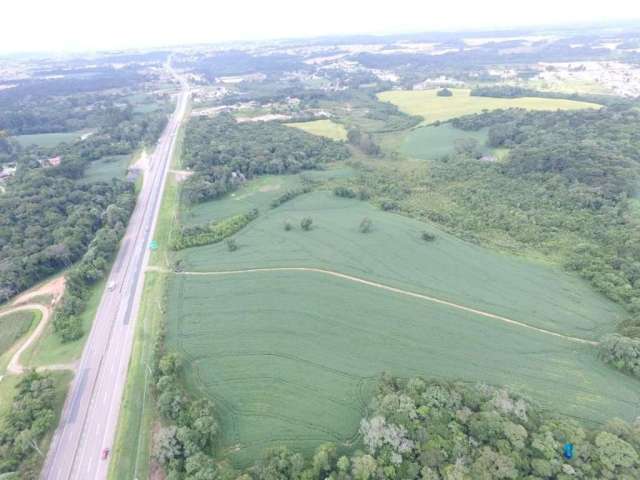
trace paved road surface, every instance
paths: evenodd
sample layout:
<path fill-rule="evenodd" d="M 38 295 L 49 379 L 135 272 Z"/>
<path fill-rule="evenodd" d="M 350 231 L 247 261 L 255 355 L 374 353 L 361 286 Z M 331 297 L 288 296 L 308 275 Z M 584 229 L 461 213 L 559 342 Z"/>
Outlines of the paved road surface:
<path fill-rule="evenodd" d="M 189 95 L 188 85 L 182 80 L 176 108 L 152 155 L 136 205 L 111 272 L 77 371 L 65 403 L 59 426 L 55 434 L 41 476 L 44 480 L 103 479 L 107 477 L 109 459 L 103 460 L 100 455 L 105 447 L 111 448 L 113 444 L 133 340 L 135 322 L 142 292 L 143 275 L 148 259 L 151 234 L 154 230 L 177 132 L 184 115 Z"/>

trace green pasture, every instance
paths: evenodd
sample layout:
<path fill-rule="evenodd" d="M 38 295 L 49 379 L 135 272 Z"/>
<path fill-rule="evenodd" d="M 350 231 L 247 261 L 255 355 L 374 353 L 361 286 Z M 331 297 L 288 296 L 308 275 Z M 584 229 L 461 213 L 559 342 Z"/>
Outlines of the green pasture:
<path fill-rule="evenodd" d="M 338 141 L 347 139 L 347 132 L 344 126 L 327 119 L 304 122 L 287 123 L 288 126 L 300 129 L 312 134 L 329 138 Z"/>
<path fill-rule="evenodd" d="M 30 134 L 13 136 L 13 138 L 19 142 L 23 146 L 27 146 L 36 145 L 40 147 L 53 147 L 61 143 L 69 143 L 80 139 L 83 134 L 87 133 L 86 129 L 77 131 L 56 133 Z"/>
<path fill-rule="evenodd" d="M 81 355 L 84 344 L 92 325 L 98 306 L 100 302 L 106 281 L 103 279 L 91 287 L 91 292 L 85 309 L 80 315 L 83 331 L 83 336 L 76 340 L 69 342 L 62 342 L 60 338 L 54 332 L 52 319 L 44 330 L 42 335 L 37 341 L 24 351 L 21 357 L 21 363 L 27 367 L 35 368 L 41 366 L 56 364 L 70 363 L 78 359 Z"/>
<path fill-rule="evenodd" d="M 377 97 L 382 101 L 387 101 L 394 104 L 407 114 L 422 116 L 428 123 L 447 120 L 457 117 L 489 110 L 512 108 L 522 108 L 530 110 L 563 110 L 593 108 L 601 108 L 599 104 L 569 100 L 532 97 L 512 98 L 499 98 L 470 96 L 470 89 L 450 89 L 454 95 L 450 97 L 437 96 L 437 89 L 429 90 L 393 90 L 382 92 Z"/>
<path fill-rule="evenodd" d="M 187 249 L 177 254 L 185 271 L 207 271 L 275 267 L 313 267 L 333 270 L 439 298 L 565 334 L 593 339 L 613 330 L 622 313 L 619 307 L 593 291 L 584 281 L 547 264 L 496 252 L 462 241 L 439 230 L 435 226 L 379 210 L 364 202 L 339 198 L 328 192 L 315 192 L 294 199 L 273 210 L 265 211 L 247 227 L 234 236 L 239 248 L 234 252 L 229 252 L 225 244 L 219 244 Z M 365 216 L 373 221 L 373 230 L 367 234 L 359 233 L 358 226 Z M 313 230 L 306 232 L 299 227 L 300 220 L 307 215 L 313 219 Z M 426 242 L 420 238 L 424 230 L 435 233 L 436 241 Z M 293 230 L 285 231 L 283 227 L 286 220 L 295 225 Z"/>
<path fill-rule="evenodd" d="M 114 178 L 124 179 L 131 160 L 131 155 L 115 155 L 101 158 L 101 159 L 91 162 L 86 169 L 84 174 L 83 181 L 88 183 L 100 181 L 109 182 Z"/>
<path fill-rule="evenodd" d="M 550 411 L 590 421 L 601 421 L 617 415 L 630 421 L 640 413 L 640 382 L 613 370 L 597 359 L 595 348 L 513 326 L 445 306 L 314 272 L 256 272 L 215 276 L 172 275 L 168 291 L 168 348 L 180 352 L 185 358 L 187 387 L 214 400 L 220 413 L 223 438 L 220 447 L 237 465 L 247 466 L 267 447 L 283 444 L 308 453 L 322 441 L 335 441 L 341 446 L 351 445 L 377 377 L 383 370 L 401 376 L 421 376 L 503 384 L 528 396 Z M 346 232 L 339 241 L 346 248 L 352 247 L 352 260 L 357 264 L 356 250 L 366 251 L 371 245 L 366 241 L 358 242 Z M 304 234 L 327 237 L 327 218 L 318 217 L 318 229 Z M 451 241 L 441 237 L 432 246 L 413 245 L 413 251 L 423 247 L 437 249 L 442 257 L 448 254 L 437 245 Z M 469 284 L 463 272 L 467 265 L 455 266 L 460 283 Z M 248 234 L 237 252 L 261 247 L 250 243 Z M 438 265 L 433 265 L 445 278 L 451 274 Z M 457 258 L 457 263 L 473 263 L 473 258 Z M 379 235 L 382 246 L 386 237 L 378 230 L 369 236 Z M 284 240 L 278 235 L 267 243 L 275 244 Z M 486 283 L 491 283 L 492 272 L 487 272 Z M 333 208 L 332 215 L 345 217 Z M 344 250 L 335 253 L 341 260 Z M 394 255 L 382 261 L 399 259 Z"/>
<path fill-rule="evenodd" d="M 247 182 L 239 189 L 219 199 L 197 204 L 187 208 L 183 206 L 181 216 L 181 222 L 186 225 L 192 225 L 205 223 L 243 213 L 255 208 L 262 212 L 268 210 L 271 202 L 288 191 L 301 187 L 305 178 L 314 181 L 322 182 L 351 176 L 354 171 L 349 167 L 337 164 L 331 166 L 325 170 L 306 171 L 300 174 L 292 175 L 270 175 L 257 177 Z"/>
<path fill-rule="evenodd" d="M 19 339 L 29 331 L 37 318 L 40 317 L 40 312 L 35 310 L 19 311 L 4 315 L 0 314 L 0 356 L 9 350 L 15 343 Z"/>
<path fill-rule="evenodd" d="M 400 148 L 402 152 L 411 158 L 422 159 L 434 159 L 454 153 L 456 140 L 469 139 L 476 140 L 479 148 L 483 153 L 489 154 L 493 151 L 485 145 L 488 137 L 488 129 L 483 129 L 476 131 L 466 131 L 458 129 L 448 124 L 442 124 L 438 126 L 426 126 L 418 128 L 412 130 L 405 136 Z"/>

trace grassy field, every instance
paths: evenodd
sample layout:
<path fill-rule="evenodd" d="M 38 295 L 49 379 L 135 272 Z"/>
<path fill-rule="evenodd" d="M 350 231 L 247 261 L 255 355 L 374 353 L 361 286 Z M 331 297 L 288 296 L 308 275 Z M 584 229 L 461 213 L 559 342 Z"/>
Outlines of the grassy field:
<path fill-rule="evenodd" d="M 427 126 L 411 130 L 404 138 L 400 148 L 402 153 L 406 154 L 409 158 L 424 159 L 435 159 L 445 155 L 454 153 L 455 141 L 461 139 L 472 139 L 477 141 L 479 149 L 486 154 L 492 153 L 492 149 L 486 147 L 487 135 L 488 129 L 482 129 L 478 131 L 466 131 L 458 129 L 448 124 L 444 124 L 437 126 Z"/>
<path fill-rule="evenodd" d="M 64 142 L 68 143 L 79 139 L 84 134 L 88 132 L 84 130 L 79 131 L 56 133 L 33 134 L 25 135 L 20 135 L 13 137 L 23 146 L 29 146 L 34 144 L 43 147 L 52 147 Z"/>
<path fill-rule="evenodd" d="M 36 322 L 35 321 L 40 315 L 39 311 L 20 311 L 9 314 L 8 315 L 0 316 L 0 356 L 10 349 L 15 342 L 28 332 Z"/>
<path fill-rule="evenodd" d="M 117 155 L 115 156 L 110 156 L 91 162 L 86 169 L 82 181 L 87 183 L 101 181 L 110 182 L 112 178 L 117 178 L 122 179 L 126 176 L 127 169 L 131 161 L 131 155 Z"/>
<path fill-rule="evenodd" d="M 258 177 L 248 182 L 240 189 L 220 199 L 201 203 L 188 208 L 183 207 L 180 220 L 182 224 L 189 225 L 204 223 L 238 214 L 243 213 L 255 208 L 261 211 L 269 209 L 270 202 L 288 191 L 301 187 L 303 183 L 303 178 L 318 181 L 329 181 L 335 179 L 348 177 L 354 173 L 351 168 L 343 165 L 336 164 L 331 166 L 327 170 L 309 171 L 297 175 L 265 176 Z"/>
<path fill-rule="evenodd" d="M 491 110 L 505 108 L 523 108 L 531 110 L 558 110 L 593 108 L 601 108 L 598 104 L 568 100 L 527 97 L 510 99 L 506 98 L 476 97 L 469 96 L 470 90 L 466 89 L 451 89 L 453 96 L 449 97 L 441 97 L 436 95 L 437 89 L 417 91 L 396 90 L 381 92 L 377 97 L 382 101 L 387 101 L 396 105 L 404 112 L 413 115 L 420 115 L 429 123 L 437 121 L 445 121 L 459 116 L 482 112 L 484 110 Z"/>
<path fill-rule="evenodd" d="M 287 126 L 298 128 L 312 134 L 329 138 L 338 141 L 347 139 L 347 132 L 343 125 L 334 122 L 328 119 L 321 120 L 317 120 L 308 122 L 288 123 Z"/>
<path fill-rule="evenodd" d="M 328 439 L 348 446 L 357 430 L 357 424 L 377 375 L 385 370 L 398 375 L 420 375 L 504 384 L 524 393 L 549 410 L 591 421 L 602 421 L 616 415 L 630 420 L 639 414 L 640 383 L 605 366 L 597 359 L 595 348 L 434 303 L 315 272 L 254 272 L 223 275 L 172 275 L 168 290 L 168 345 L 186 356 L 188 386 L 195 392 L 212 397 L 222 411 L 223 449 L 238 465 L 247 465 L 267 446 L 284 443 L 308 451 Z M 315 192 L 297 198 L 265 213 L 234 237 L 240 249 L 230 253 L 223 244 L 187 249 L 178 255 L 185 271 L 214 271 L 291 266 L 330 269 L 476 308 L 560 333 L 591 339 L 611 330 L 622 314 L 618 307 L 589 289 L 583 281 L 548 265 L 490 251 L 455 239 L 432 226 L 375 209 L 365 202 L 337 198 L 328 192 Z M 229 197 L 206 207 L 212 215 L 217 204 L 226 216 L 231 210 Z M 363 217 L 371 218 L 374 228 L 366 235 L 357 228 Z M 301 231 L 298 221 L 306 215 L 314 219 L 314 229 Z M 424 242 L 419 235 L 426 230 L 436 234 L 435 242 Z M 286 219 L 296 226 L 287 233 L 282 227 Z"/>

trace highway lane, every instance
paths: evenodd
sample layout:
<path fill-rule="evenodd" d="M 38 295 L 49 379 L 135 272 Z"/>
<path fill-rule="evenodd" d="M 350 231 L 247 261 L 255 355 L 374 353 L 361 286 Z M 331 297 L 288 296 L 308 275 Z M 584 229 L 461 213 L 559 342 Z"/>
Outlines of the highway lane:
<path fill-rule="evenodd" d="M 149 245 L 155 226 L 177 133 L 185 113 L 190 93 L 186 83 L 180 78 L 181 88 L 176 107 L 150 159 L 150 166 L 143 179 L 143 184 L 133 213 L 110 274 L 79 365 L 64 406 L 59 426 L 54 435 L 42 473 L 41 478 L 50 480 L 87 479 L 103 479 L 107 477 L 109 458 L 103 460 L 101 455 L 104 448 L 111 448 L 114 441 L 133 340 L 136 319 L 142 292 L 144 267 L 148 264 Z"/>

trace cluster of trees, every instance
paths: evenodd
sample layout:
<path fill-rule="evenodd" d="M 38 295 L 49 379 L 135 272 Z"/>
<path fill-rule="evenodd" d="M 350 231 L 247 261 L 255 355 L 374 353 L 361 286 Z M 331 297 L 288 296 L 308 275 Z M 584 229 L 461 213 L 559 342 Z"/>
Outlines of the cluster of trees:
<path fill-rule="evenodd" d="M 94 135 L 81 141 L 48 148 L 18 148 L 5 136 L 0 136 L 0 159 L 3 152 L 17 164 L 18 169 L 15 177 L 6 183 L 5 192 L 0 197 L 0 303 L 48 276 L 74 263 L 84 255 L 95 234 L 102 228 L 116 228 L 108 236 L 121 236 L 120 228 L 110 224 L 112 218 L 120 216 L 112 212 L 131 211 L 133 187 L 122 182 L 88 184 L 82 181 L 86 167 L 93 161 L 109 155 L 131 153 L 141 145 L 154 143 L 167 122 L 165 113 L 157 112 L 141 115 L 134 114 L 130 107 L 108 109 L 101 121 L 101 126 Z M 59 166 L 42 168 L 41 161 L 54 156 L 61 156 L 62 160 Z M 120 218 L 118 224 L 126 225 L 126 218 Z M 111 248 L 103 249 L 104 239 L 98 243 L 105 252 Z M 110 254 L 99 254 L 107 259 Z"/>
<path fill-rule="evenodd" d="M 101 226 L 96 232 L 79 262 L 66 274 L 65 292 L 59 306 L 55 312 L 53 323 L 55 333 L 65 342 L 76 340 L 83 335 L 82 325 L 80 314 L 85 310 L 87 299 L 91 286 L 104 277 L 114 256 L 118 249 L 120 240 L 126 229 L 127 223 L 135 205 L 135 198 L 132 184 L 114 181 L 113 186 L 117 189 L 115 200 L 105 209 L 101 219 Z"/>
<path fill-rule="evenodd" d="M 371 134 L 364 132 L 357 128 L 353 127 L 348 130 L 347 135 L 347 139 L 349 143 L 360 150 L 367 155 L 374 156 L 381 156 L 381 150 L 378 144 L 374 140 Z"/>
<path fill-rule="evenodd" d="M 562 175 L 568 182 L 590 186 L 594 197 L 603 197 L 609 200 L 617 200 L 622 193 L 630 197 L 637 189 L 640 167 L 640 156 L 637 149 L 640 144 L 640 134 L 633 125 L 640 120 L 640 112 L 633 108 L 620 108 L 611 107 L 598 110 L 591 109 L 560 112 L 530 112 L 520 109 L 498 110 L 456 119 L 451 123 L 458 128 L 469 130 L 489 127 L 488 146 L 510 148 L 510 160 L 506 165 L 507 173 L 516 176 L 533 173 Z"/>
<path fill-rule="evenodd" d="M 155 451 L 155 457 L 164 468 L 168 479 L 175 480 L 214 480 L 218 478 L 218 467 L 211 454 L 216 439 L 219 433 L 219 427 L 213 402 L 205 399 L 193 399 L 184 390 L 179 377 L 182 366 L 182 360 L 177 354 L 164 352 L 164 332 L 155 343 L 153 366 L 154 391 L 158 410 L 164 421 L 164 425 L 158 435 Z"/>
<path fill-rule="evenodd" d="M 629 373 L 640 378 L 640 335 L 633 335 L 627 336 L 619 334 L 609 334 L 602 339 L 599 346 L 600 355 L 603 360 L 621 370 Z M 635 322 L 637 326 L 639 322 Z"/>
<path fill-rule="evenodd" d="M 3 164 L 13 162 L 16 160 L 16 156 L 20 148 L 20 147 L 17 141 L 9 137 L 6 131 L 0 130 L 0 166 Z"/>
<path fill-rule="evenodd" d="M 270 202 L 270 207 L 275 208 L 301 195 L 308 193 L 312 191 L 313 187 L 309 185 L 307 185 L 296 189 L 292 189 L 287 191 L 283 194 L 276 198 Z"/>
<path fill-rule="evenodd" d="M 257 73 L 261 73 L 270 75 L 275 74 L 280 74 L 285 71 L 306 70 L 310 67 L 303 62 L 301 58 L 292 55 L 275 53 L 267 55 L 253 55 L 246 52 L 235 50 L 229 50 L 213 54 L 215 55 L 201 57 L 189 63 L 190 67 L 204 75 L 208 79 L 212 80 L 216 77 L 224 76 L 243 75 Z"/>
<path fill-rule="evenodd" d="M 446 88 L 441 88 L 443 89 L 439 89 L 436 94 L 438 96 L 445 97 L 449 97 L 453 96 L 453 92 L 450 89 Z"/>
<path fill-rule="evenodd" d="M 211 441 L 218 432 L 213 407 L 208 401 L 202 401 L 208 408 L 197 408 L 195 416 L 205 411 L 205 428 L 193 432 L 193 403 L 176 386 L 175 372 L 180 368 L 179 359 L 173 355 L 165 355 L 156 369 L 160 374 L 157 381 L 158 403 L 164 417 L 175 424 L 163 428 L 155 453 L 172 480 L 202 480 L 206 479 L 237 480 L 341 480 L 410 479 L 433 480 L 476 479 L 481 480 L 504 479 L 630 479 L 640 477 L 640 424 L 629 425 L 616 418 L 597 429 L 588 429 L 572 418 L 560 417 L 544 412 L 526 399 L 505 389 L 481 384 L 475 385 L 420 379 L 401 380 L 384 374 L 360 426 L 360 440 L 351 451 L 341 451 L 332 443 L 321 444 L 309 459 L 285 447 L 271 448 L 252 466 L 243 471 L 234 470 L 224 458 L 213 462 Z M 564 456 L 564 447 L 569 442 L 573 448 L 571 459 Z"/>
<path fill-rule="evenodd" d="M 19 81 L 16 87 L 0 90 L 0 130 L 5 130 L 14 135 L 70 131 L 97 126 L 105 110 L 113 107 L 114 103 L 123 101 L 124 95 L 117 95 L 102 93 L 105 89 L 118 89 L 137 86 L 143 79 L 134 69 L 116 69 L 109 68 L 96 70 L 91 73 L 80 72 L 76 75 L 68 74 L 63 78 L 55 79 L 43 79 L 39 78 Z"/>
<path fill-rule="evenodd" d="M 344 185 L 339 185 L 334 188 L 333 192 L 336 196 L 344 198 L 357 198 L 361 200 L 368 200 L 370 195 L 369 192 L 366 188 L 359 187 L 361 188 Z"/>
<path fill-rule="evenodd" d="M 230 237 L 248 225 L 249 223 L 257 218 L 259 213 L 257 209 L 253 209 L 246 213 L 234 215 L 225 219 L 201 225 L 183 227 L 177 235 L 172 238 L 170 247 L 174 250 L 179 250 L 192 247 L 218 243 Z"/>
<path fill-rule="evenodd" d="M 4 194 L 0 196 L 0 303 L 48 276 L 69 266 L 84 254 L 95 234 L 105 222 L 103 216 L 109 206 L 117 202 L 119 195 L 129 191 L 129 187 L 121 183 L 105 184 L 83 184 L 56 174 L 53 169 L 34 169 L 9 184 Z"/>
<path fill-rule="evenodd" d="M 214 118 L 195 118 L 190 121 L 186 130 L 183 149 L 183 165 L 197 172 L 183 183 L 183 194 L 186 201 L 193 203 L 218 197 L 236 188 L 244 179 L 263 174 L 272 174 L 295 173 L 305 170 L 318 168 L 325 163 L 348 158 L 349 152 L 345 145 L 273 122 L 237 123 L 231 115 L 222 114 Z"/>
<path fill-rule="evenodd" d="M 427 381 L 417 378 L 405 382 L 385 376 L 370 407 L 370 414 L 362 420 L 360 430 L 365 450 L 359 455 L 366 458 L 367 473 L 357 478 L 416 478 L 437 480 L 459 478 L 490 479 L 599 478 L 636 478 L 640 473 L 640 425 L 630 426 L 620 420 L 611 420 L 600 430 L 588 430 L 574 420 L 545 413 L 525 399 L 504 389 L 481 385 Z M 574 448 L 573 459 L 563 458 L 563 445 L 570 442 Z M 352 475 L 356 473 L 351 457 Z"/>
<path fill-rule="evenodd" d="M 83 141 L 57 148 L 59 153 L 68 157 L 76 156 L 83 161 L 93 161 L 107 156 L 129 154 L 141 145 L 153 145 L 166 126 L 168 118 L 166 112 L 160 110 L 147 113 L 143 115 L 135 114 L 131 106 L 123 108 L 113 108 L 106 111 L 97 131 Z"/>
<path fill-rule="evenodd" d="M 31 371 L 22 378 L 16 386 L 16 392 L 12 402 L 3 419 L 3 423 L 0 429 L 0 477 L 12 473 L 17 474 L 15 478 L 26 479 L 36 479 L 39 475 L 39 466 L 45 454 L 40 448 L 40 442 L 54 424 L 55 420 L 55 404 L 56 394 L 54 381 L 49 374 L 44 375 Z"/>

